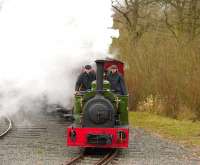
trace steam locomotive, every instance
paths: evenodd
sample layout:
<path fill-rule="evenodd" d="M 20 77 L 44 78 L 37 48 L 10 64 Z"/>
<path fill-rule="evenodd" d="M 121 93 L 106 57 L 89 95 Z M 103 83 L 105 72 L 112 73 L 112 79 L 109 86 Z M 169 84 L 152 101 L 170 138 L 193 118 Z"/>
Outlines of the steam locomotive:
<path fill-rule="evenodd" d="M 111 65 L 117 65 L 118 69 L 122 76 L 124 75 L 124 64 L 120 61 L 108 59 L 106 60 L 95 60 L 97 68 L 96 75 L 97 80 L 92 83 L 92 90 L 83 92 L 77 95 L 75 95 L 74 112 L 75 123 L 71 126 L 67 128 L 67 146 L 75 146 L 83 148 L 90 148 L 88 147 L 97 148 L 127 148 L 129 139 L 128 114 L 128 95 L 120 95 L 115 93 L 111 90 L 111 86 L 109 82 L 103 78 Z"/>

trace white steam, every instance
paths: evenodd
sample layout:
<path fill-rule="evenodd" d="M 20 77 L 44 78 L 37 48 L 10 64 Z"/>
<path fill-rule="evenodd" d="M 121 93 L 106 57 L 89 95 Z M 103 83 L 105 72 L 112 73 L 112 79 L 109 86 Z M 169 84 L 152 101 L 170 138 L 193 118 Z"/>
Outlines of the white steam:
<path fill-rule="evenodd" d="M 33 100 L 38 97 L 41 98 L 46 94 L 50 103 L 61 103 L 65 106 L 70 105 L 70 99 L 74 90 L 74 85 L 77 75 L 77 70 L 83 65 L 94 60 L 96 58 L 101 58 L 107 55 L 109 45 L 111 42 L 111 36 L 115 34 L 109 29 L 112 27 L 111 8 L 111 2 L 108 0 L 4 0 L 0 9 L 0 107 L 0 114 L 5 113 L 13 113 L 23 107 L 30 107 L 26 105 L 36 104 Z"/>

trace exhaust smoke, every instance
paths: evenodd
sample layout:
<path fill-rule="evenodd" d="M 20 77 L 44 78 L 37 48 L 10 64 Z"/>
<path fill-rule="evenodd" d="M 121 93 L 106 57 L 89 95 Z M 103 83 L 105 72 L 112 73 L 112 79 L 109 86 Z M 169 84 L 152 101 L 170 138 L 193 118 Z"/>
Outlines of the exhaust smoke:
<path fill-rule="evenodd" d="M 48 103 L 59 103 L 66 107 L 70 105 L 74 90 L 74 85 L 81 66 L 94 61 L 97 58 L 102 58 L 108 55 L 108 49 L 111 42 L 111 37 L 117 33 L 109 28 L 112 27 L 112 19 L 111 2 L 108 0 L 25 0 L 5 0 L 0 2 L 0 91 L 0 115 L 5 114 L 12 114 L 23 108 L 27 110 L 34 110 L 41 107 L 40 100 L 48 99 Z"/>

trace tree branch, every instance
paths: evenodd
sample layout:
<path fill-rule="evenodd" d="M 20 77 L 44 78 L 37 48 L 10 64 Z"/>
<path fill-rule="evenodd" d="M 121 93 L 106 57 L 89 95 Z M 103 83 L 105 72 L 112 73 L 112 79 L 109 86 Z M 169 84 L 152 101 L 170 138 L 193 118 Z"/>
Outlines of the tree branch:
<path fill-rule="evenodd" d="M 164 12 L 165 18 L 165 22 L 168 28 L 172 33 L 176 39 L 177 41 L 178 39 L 178 38 L 174 30 L 172 25 L 169 23 L 168 19 L 168 15 L 166 9 L 167 11 L 167 7 L 165 6 Z"/>
<path fill-rule="evenodd" d="M 170 5 L 177 9 L 178 7 L 177 2 L 176 4 L 172 2 L 174 1 L 170 0 L 165 0 L 163 1 L 167 4 L 171 4 Z"/>
<path fill-rule="evenodd" d="M 129 5 L 128 0 L 125 0 L 126 7 L 129 8 Z"/>
<path fill-rule="evenodd" d="M 123 15 L 127 22 L 130 27 L 132 26 L 131 20 L 129 18 L 127 14 L 128 14 L 128 12 L 124 12 L 115 6 L 113 5 L 111 6 L 118 12 Z"/>

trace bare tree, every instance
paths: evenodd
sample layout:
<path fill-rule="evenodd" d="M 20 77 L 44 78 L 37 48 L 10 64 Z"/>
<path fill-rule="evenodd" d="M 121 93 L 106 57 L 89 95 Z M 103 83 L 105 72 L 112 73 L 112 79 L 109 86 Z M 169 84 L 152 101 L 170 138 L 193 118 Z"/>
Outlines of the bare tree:
<path fill-rule="evenodd" d="M 149 5 L 154 2 L 153 1 L 147 0 L 112 0 L 112 6 L 115 12 L 114 21 L 115 21 L 122 24 L 124 26 L 125 24 L 125 29 L 127 30 L 129 34 L 131 39 L 131 43 L 135 46 L 137 42 L 138 42 L 145 32 L 147 32 L 148 28 L 149 28 L 151 23 L 148 21 L 141 21 L 150 16 L 150 12 L 147 10 L 146 10 L 148 5 Z"/>
<path fill-rule="evenodd" d="M 187 30 L 189 34 L 190 38 L 190 40 L 192 40 L 199 36 L 200 34 L 200 4 L 199 0 L 190 0 L 189 4 L 188 13 L 188 23 Z"/>
<path fill-rule="evenodd" d="M 163 8 L 164 8 L 163 13 L 164 11 L 165 22 L 167 27 L 172 33 L 177 40 L 177 41 L 181 42 L 185 40 L 185 38 L 187 42 L 193 41 L 195 39 L 200 35 L 200 2 L 197 0 L 160 0 L 160 3 Z"/>

